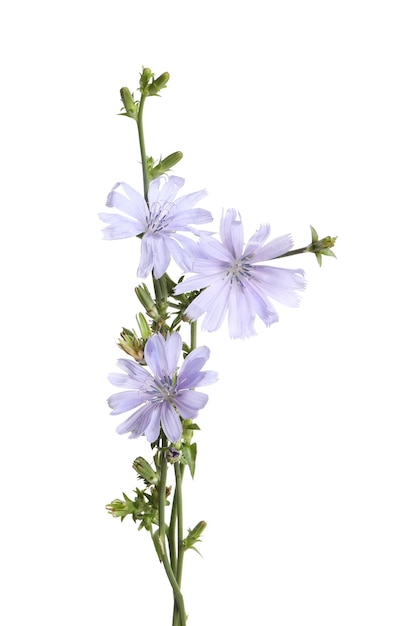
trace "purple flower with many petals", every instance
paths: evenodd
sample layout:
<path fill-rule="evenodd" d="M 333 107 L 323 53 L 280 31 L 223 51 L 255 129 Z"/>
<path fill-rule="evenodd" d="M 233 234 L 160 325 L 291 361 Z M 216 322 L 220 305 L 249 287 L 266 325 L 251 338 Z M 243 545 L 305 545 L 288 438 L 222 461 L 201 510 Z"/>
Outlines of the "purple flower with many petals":
<path fill-rule="evenodd" d="M 126 359 L 119 359 L 118 364 L 125 374 L 111 374 L 109 378 L 111 383 L 126 390 L 111 396 L 108 400 L 112 416 L 135 410 L 117 429 L 118 434 L 131 433 L 129 438 L 136 438 L 145 433 L 148 442 L 153 443 L 160 435 L 160 425 L 168 439 L 174 443 L 180 439 L 182 432 L 181 419 L 194 419 L 198 414 L 199 410 L 205 406 L 209 396 L 194 389 L 217 382 L 217 373 L 212 371 L 200 372 L 210 355 L 208 347 L 198 347 L 188 354 L 177 373 L 178 361 L 182 347 L 182 340 L 179 333 L 175 332 L 165 338 L 160 334 L 152 335 L 145 344 L 145 359 L 152 373 L 136 362 Z"/>
<path fill-rule="evenodd" d="M 244 232 L 241 218 L 237 219 L 236 210 L 230 209 L 222 217 L 220 231 L 221 243 L 212 237 L 201 238 L 200 245 L 203 257 L 195 260 L 192 270 L 196 275 L 185 279 L 175 288 L 175 293 L 179 294 L 195 290 L 203 290 L 191 303 L 184 313 L 193 321 L 206 313 L 201 328 L 210 331 L 216 331 L 222 324 L 227 312 L 230 335 L 233 338 L 244 338 L 255 334 L 254 324 L 255 316 L 259 316 L 267 326 L 278 320 L 278 315 L 270 300 L 272 298 L 287 306 L 297 306 L 300 300 L 294 290 L 305 289 L 304 270 L 287 269 L 263 265 L 261 263 L 275 258 L 289 251 L 293 244 L 290 235 L 285 235 L 265 243 L 271 233 L 269 224 L 263 224 L 248 241 L 244 249 Z"/>
<path fill-rule="evenodd" d="M 149 187 L 147 203 L 141 194 L 125 183 L 117 183 L 108 195 L 106 206 L 118 209 L 126 215 L 103 213 L 99 215 L 100 219 L 109 225 L 103 231 L 105 239 L 118 239 L 141 235 L 141 256 L 138 271 L 138 277 L 146 278 L 153 269 L 155 278 L 160 278 L 166 271 L 172 257 L 183 271 L 190 271 L 196 248 L 196 242 L 189 237 L 182 235 L 178 231 L 188 232 L 198 236 L 202 233 L 189 224 L 203 224 L 213 221 L 209 211 L 194 207 L 197 202 L 206 196 L 206 191 L 202 190 L 182 196 L 175 200 L 178 191 L 184 184 L 184 179 L 176 176 L 164 176 L 152 181 Z"/>

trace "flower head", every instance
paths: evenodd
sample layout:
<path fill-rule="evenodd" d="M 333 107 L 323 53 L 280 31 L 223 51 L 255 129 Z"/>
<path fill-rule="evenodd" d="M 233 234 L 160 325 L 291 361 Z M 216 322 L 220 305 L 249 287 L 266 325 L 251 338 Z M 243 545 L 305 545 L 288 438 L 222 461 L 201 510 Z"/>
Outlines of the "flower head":
<path fill-rule="evenodd" d="M 196 242 L 189 237 L 182 235 L 179 231 L 191 233 L 198 236 L 203 233 L 190 225 L 208 223 L 213 219 L 209 211 L 194 207 L 197 202 L 206 196 L 206 191 L 202 190 L 176 198 L 177 193 L 185 183 L 184 179 L 174 176 L 162 176 L 152 181 L 149 187 L 147 203 L 141 194 L 125 183 L 117 183 L 108 195 L 106 206 L 120 210 L 124 215 L 104 213 L 100 213 L 99 218 L 109 225 L 103 229 L 105 239 L 118 239 L 141 235 L 141 256 L 138 271 L 138 277 L 146 278 L 153 269 L 155 278 L 160 278 L 166 271 L 172 257 L 183 271 L 190 271 L 196 248 Z"/>
<path fill-rule="evenodd" d="M 151 373 L 144 367 L 128 359 L 119 359 L 118 364 L 125 374 L 111 374 L 109 378 L 111 383 L 126 390 L 111 396 L 108 400 L 112 416 L 137 409 L 116 429 L 119 434 L 130 433 L 130 438 L 137 438 L 144 433 L 151 444 L 156 440 L 160 433 L 160 425 L 169 440 L 174 443 L 180 439 L 182 432 L 181 418 L 191 419 L 197 416 L 200 409 L 204 407 L 208 400 L 208 395 L 195 390 L 196 387 L 212 384 L 217 380 L 217 373 L 210 371 L 200 371 L 209 357 L 209 349 L 205 347 L 198 347 L 185 358 L 178 372 L 178 361 L 182 347 L 182 340 L 180 334 L 176 332 L 164 337 L 160 334 L 153 335 L 146 343 L 144 355 Z"/>
<path fill-rule="evenodd" d="M 244 338 L 255 334 L 254 324 L 255 316 L 259 316 L 267 326 L 278 321 L 278 314 L 272 304 L 270 298 L 288 306 L 297 306 L 299 299 L 295 291 L 304 289 L 305 285 L 303 269 L 287 269 L 264 265 L 260 263 L 277 257 L 290 250 L 293 244 L 290 235 L 284 235 L 265 244 L 270 234 L 270 224 L 262 225 L 244 246 L 244 232 L 241 218 L 237 218 L 236 210 L 230 209 L 222 217 L 220 231 L 221 243 L 212 237 L 201 238 L 201 252 L 194 262 L 192 270 L 196 276 L 188 277 L 176 287 L 175 293 L 179 294 L 194 290 L 203 290 L 191 303 L 184 313 L 193 321 L 206 313 L 201 328 L 213 332 L 220 327 L 227 314 L 230 334 L 231 338 Z"/>

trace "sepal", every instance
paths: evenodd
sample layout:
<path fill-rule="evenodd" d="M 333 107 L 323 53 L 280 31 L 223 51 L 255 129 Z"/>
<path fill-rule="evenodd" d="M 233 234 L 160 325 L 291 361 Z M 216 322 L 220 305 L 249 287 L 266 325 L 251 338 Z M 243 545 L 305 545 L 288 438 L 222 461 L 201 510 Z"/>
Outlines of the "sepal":
<path fill-rule="evenodd" d="M 314 227 L 310 225 L 311 232 L 312 238 L 312 243 L 306 248 L 305 252 L 313 252 L 315 255 L 320 267 L 322 266 L 322 255 L 326 256 L 330 256 L 336 258 L 335 253 L 331 249 L 335 244 L 337 237 L 332 237 L 328 236 L 319 240 L 317 232 Z"/>

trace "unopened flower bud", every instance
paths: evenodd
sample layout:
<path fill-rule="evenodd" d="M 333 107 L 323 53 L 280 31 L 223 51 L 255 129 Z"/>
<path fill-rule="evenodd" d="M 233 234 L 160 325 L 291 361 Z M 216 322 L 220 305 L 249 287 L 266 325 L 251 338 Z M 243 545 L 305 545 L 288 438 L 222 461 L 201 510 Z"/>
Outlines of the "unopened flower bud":
<path fill-rule="evenodd" d="M 116 499 L 106 506 L 107 511 L 114 517 L 120 517 L 122 521 L 129 514 L 134 514 L 136 508 L 135 506 L 135 502 L 131 500 L 123 493 L 125 500 Z"/>
<path fill-rule="evenodd" d="M 145 309 L 147 314 L 155 321 L 159 320 L 159 313 L 154 301 L 146 285 L 142 283 L 142 285 L 135 288 L 135 292 L 138 298 Z"/>
<path fill-rule="evenodd" d="M 133 463 L 132 467 L 138 473 L 139 477 L 143 479 L 146 484 L 149 485 L 157 484 L 159 480 L 159 475 L 143 457 L 137 457 Z"/>
<path fill-rule="evenodd" d="M 166 452 L 166 457 L 169 463 L 173 464 L 180 460 L 181 455 L 180 451 L 173 447 L 170 447 Z"/>
<path fill-rule="evenodd" d="M 147 340 L 152 334 L 151 330 L 147 321 L 145 317 L 142 313 L 140 313 L 136 315 L 136 316 L 141 336 L 143 340 Z"/>
<path fill-rule="evenodd" d="M 183 158 L 183 152 L 178 151 L 173 153 L 161 160 L 155 164 L 154 163 L 150 169 L 149 167 L 149 174 L 150 180 L 153 180 L 164 174 L 169 171 Z"/>
<path fill-rule="evenodd" d="M 126 112 L 122 114 L 137 120 L 137 114 L 138 110 L 137 108 L 137 104 L 134 100 L 134 96 L 127 87 L 123 87 L 120 91 L 121 99 L 124 106 Z"/>
<path fill-rule="evenodd" d="M 148 94 L 144 92 L 146 91 L 150 81 L 150 79 L 154 77 L 154 74 L 150 68 L 143 68 L 142 72 L 140 76 L 140 80 L 139 82 L 140 86 L 139 90 L 145 95 L 149 95 Z"/>
<path fill-rule="evenodd" d="M 148 87 L 148 93 L 147 95 L 153 96 L 158 94 L 162 89 L 166 87 L 167 84 L 170 77 L 169 73 L 167 72 L 162 73 L 157 79 L 153 80 L 151 84 Z"/>
<path fill-rule="evenodd" d="M 186 538 L 184 538 L 183 543 L 185 550 L 190 548 L 195 549 L 193 545 L 201 540 L 201 536 L 207 525 L 206 521 L 200 521 L 192 530 L 188 528 L 188 534 Z"/>

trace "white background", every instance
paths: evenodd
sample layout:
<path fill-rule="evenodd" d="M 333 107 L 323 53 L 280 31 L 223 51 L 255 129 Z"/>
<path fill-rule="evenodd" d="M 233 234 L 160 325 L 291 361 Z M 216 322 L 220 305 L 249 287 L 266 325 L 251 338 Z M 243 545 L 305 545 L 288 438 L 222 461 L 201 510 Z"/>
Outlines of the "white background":
<path fill-rule="evenodd" d="M 270 222 L 274 236 L 291 231 L 299 248 L 309 242 L 309 223 L 322 235 L 337 235 L 336 260 L 325 258 L 321 270 L 313 257 L 289 259 L 285 266 L 305 268 L 308 284 L 298 310 L 279 307 L 281 322 L 269 329 L 257 323 L 258 337 L 244 341 L 230 341 L 225 326 L 216 334 L 200 334 L 200 341 L 211 348 L 210 368 L 218 370 L 221 381 L 209 390 L 210 401 L 200 416 L 199 455 L 195 482 L 185 482 L 186 527 L 204 518 L 209 523 L 201 547 L 203 555 L 186 554 L 184 591 L 190 626 L 237 624 L 281 626 L 403 626 L 404 560 L 402 350 L 402 234 L 404 142 L 403 31 L 402 3 L 393 1 L 163 2 L 113 1 L 39 2 L 5 4 L 1 17 L 1 149 L 2 167 L 1 308 L 2 406 L 1 437 L 1 527 L 2 613 L 8 626 L 31 624 L 51 625 L 170 624 L 171 593 L 148 538 L 128 519 L 122 524 L 105 513 L 104 504 L 139 485 L 130 464 L 136 456 L 149 454 L 145 440 L 131 441 L 114 433 L 120 418 L 111 417 L 105 400 L 113 390 L 106 379 L 121 354 L 115 343 L 122 326 L 132 327 L 138 307 L 134 294 L 139 247 L 137 241 L 103 242 L 98 214 L 112 185 L 121 179 L 142 190 L 135 123 L 118 116 L 121 86 L 135 90 L 142 65 L 172 75 L 162 98 L 147 101 L 145 128 L 148 152 L 157 157 L 181 149 L 185 157 L 174 173 L 186 177 L 185 193 L 207 187 L 209 195 L 202 205 L 214 214 L 216 227 L 223 207 L 241 211 L 248 238 L 262 222 Z"/>

